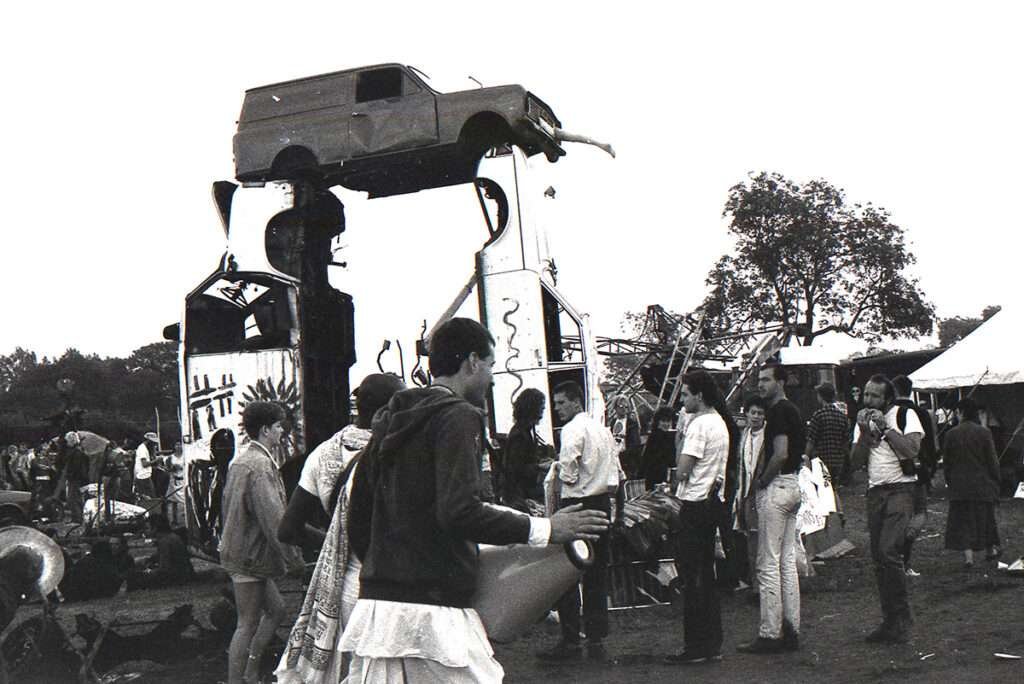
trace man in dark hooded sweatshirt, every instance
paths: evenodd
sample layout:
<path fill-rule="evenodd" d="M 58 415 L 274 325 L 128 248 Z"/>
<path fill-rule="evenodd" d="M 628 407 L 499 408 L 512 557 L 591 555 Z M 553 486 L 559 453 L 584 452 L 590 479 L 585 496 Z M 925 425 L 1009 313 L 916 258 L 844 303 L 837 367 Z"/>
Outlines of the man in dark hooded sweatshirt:
<path fill-rule="evenodd" d="M 480 501 L 481 457 L 484 451 L 482 409 L 491 381 L 495 342 L 485 328 L 471 319 L 453 318 L 438 328 L 429 342 L 432 386 L 398 392 L 377 422 L 356 476 L 350 510 L 350 537 L 353 550 L 361 558 L 360 597 L 338 646 L 340 651 L 352 654 L 349 681 L 423 681 L 498 682 L 505 674 L 493 656 L 484 627 L 471 604 L 478 578 L 477 543 L 546 545 L 580 539 L 595 539 L 609 526 L 605 515 L 576 506 L 563 509 L 549 519 L 535 518 L 489 506 Z"/>

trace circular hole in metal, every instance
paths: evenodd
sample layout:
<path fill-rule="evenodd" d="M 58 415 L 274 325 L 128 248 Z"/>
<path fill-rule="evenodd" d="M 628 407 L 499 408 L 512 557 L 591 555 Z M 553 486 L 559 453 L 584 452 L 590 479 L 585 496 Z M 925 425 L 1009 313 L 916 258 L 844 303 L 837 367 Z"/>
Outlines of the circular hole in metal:
<path fill-rule="evenodd" d="M 571 547 L 574 553 L 581 562 L 589 562 L 592 553 L 590 544 L 583 540 L 576 540 L 571 543 Z"/>

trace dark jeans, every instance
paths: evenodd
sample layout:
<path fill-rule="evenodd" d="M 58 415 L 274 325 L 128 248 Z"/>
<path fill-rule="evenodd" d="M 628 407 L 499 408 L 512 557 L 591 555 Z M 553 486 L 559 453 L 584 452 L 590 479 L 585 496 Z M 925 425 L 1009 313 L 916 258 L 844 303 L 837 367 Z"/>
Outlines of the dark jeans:
<path fill-rule="evenodd" d="M 714 567 L 715 533 L 722 504 L 716 499 L 697 502 L 682 501 L 680 511 L 680 530 L 677 537 L 676 561 L 677 571 L 683 584 L 684 614 L 684 642 L 686 653 L 700 655 L 714 655 L 720 652 L 722 641 L 721 613 L 718 593 L 716 589 Z"/>
<path fill-rule="evenodd" d="M 595 544 L 595 561 L 584 573 L 582 579 L 582 617 L 588 641 L 595 642 L 602 640 L 609 633 L 607 570 L 610 552 L 608 535 L 606 532 Z M 559 601 L 558 608 L 563 640 L 570 643 L 578 643 L 581 623 L 580 607 L 580 593 L 577 585 L 569 589 Z M 580 503 L 585 509 L 602 511 L 606 515 L 610 513 L 610 501 L 607 494 L 579 498 L 561 498 L 561 508 Z"/>
<path fill-rule="evenodd" d="M 879 592 L 884 624 L 895 629 L 906 629 L 912 621 L 909 603 L 903 557 L 907 528 L 914 513 L 914 482 L 870 487 L 867 494 L 867 509 L 871 551 Z"/>
<path fill-rule="evenodd" d="M 80 523 L 83 522 L 83 507 L 84 503 L 81 491 L 81 487 L 88 483 L 73 480 L 69 478 L 67 482 L 66 502 L 72 522 Z"/>
<path fill-rule="evenodd" d="M 148 498 L 154 498 L 156 495 L 152 477 L 147 478 L 134 479 L 134 490 L 137 497 L 144 496 Z"/>
<path fill-rule="evenodd" d="M 718 509 L 718 532 L 725 558 L 716 560 L 715 564 L 717 585 L 721 588 L 731 590 L 736 588 L 741 579 L 745 581 L 749 572 L 747 564 L 747 551 L 745 536 L 740 532 L 733 529 L 733 518 L 730 504 L 719 504 Z"/>

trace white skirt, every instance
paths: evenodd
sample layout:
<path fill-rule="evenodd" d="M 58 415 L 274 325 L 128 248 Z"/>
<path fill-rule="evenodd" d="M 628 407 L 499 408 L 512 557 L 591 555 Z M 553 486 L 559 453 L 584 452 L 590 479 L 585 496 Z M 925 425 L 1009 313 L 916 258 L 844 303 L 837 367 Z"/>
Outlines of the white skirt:
<path fill-rule="evenodd" d="M 353 655 L 346 684 L 417 684 L 423 682 L 443 682 L 455 684 L 496 683 L 503 681 L 504 671 L 495 659 L 483 625 L 475 610 L 430 605 L 359 599 L 339 644 L 339 650 Z"/>

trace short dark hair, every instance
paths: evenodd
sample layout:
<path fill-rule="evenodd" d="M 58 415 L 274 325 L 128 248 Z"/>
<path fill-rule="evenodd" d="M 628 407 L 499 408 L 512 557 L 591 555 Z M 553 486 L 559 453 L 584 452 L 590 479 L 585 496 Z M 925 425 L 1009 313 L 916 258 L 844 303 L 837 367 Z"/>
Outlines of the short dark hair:
<path fill-rule="evenodd" d="M 513 412 L 514 424 L 518 425 L 529 426 L 536 422 L 542 417 L 544 407 L 546 403 L 546 397 L 541 391 L 534 388 L 526 388 L 516 398 L 513 405 Z"/>
<path fill-rule="evenodd" d="M 745 400 L 743 406 L 745 413 L 752 407 L 758 407 L 767 412 L 767 403 L 764 399 L 757 395 L 752 395 Z"/>
<path fill-rule="evenodd" d="M 773 362 L 762 365 L 759 372 L 770 370 L 774 379 L 778 382 L 786 383 L 787 377 L 787 371 L 782 365 L 776 362 Z"/>
<path fill-rule="evenodd" d="M 454 376 L 459 370 L 463 362 L 474 352 L 482 359 L 491 354 L 494 340 L 490 333 L 479 323 L 471 319 L 457 317 L 447 321 L 435 331 L 429 342 L 429 366 L 431 374 L 436 377 Z"/>
<path fill-rule="evenodd" d="M 570 400 L 578 401 L 582 406 L 583 400 L 583 392 L 581 387 L 577 382 L 569 380 L 571 381 L 565 381 L 559 384 L 554 388 L 553 395 L 563 395 Z"/>
<path fill-rule="evenodd" d="M 912 391 L 913 385 L 912 381 L 905 375 L 899 375 L 892 379 L 892 381 L 896 394 L 899 396 L 909 397 Z"/>
<path fill-rule="evenodd" d="M 979 420 L 980 408 L 976 401 L 970 397 L 965 397 L 958 402 L 956 407 L 963 415 L 964 419 L 974 421 Z"/>
<path fill-rule="evenodd" d="M 835 401 L 836 397 L 836 388 L 830 383 L 826 382 L 822 382 L 815 388 L 818 395 L 824 402 L 831 403 Z"/>
<path fill-rule="evenodd" d="M 357 412 L 361 422 L 368 424 L 379 409 L 387 405 L 394 394 L 399 391 L 405 389 L 405 384 L 397 375 L 390 373 L 377 373 L 366 376 L 355 391 Z"/>
<path fill-rule="evenodd" d="M 890 401 L 895 399 L 895 389 L 891 380 L 883 374 L 876 374 L 871 376 L 868 380 L 869 383 L 879 384 L 884 387 L 885 394 L 885 398 Z"/>
<path fill-rule="evenodd" d="M 285 411 L 278 403 L 266 401 L 255 401 L 246 404 L 242 417 L 243 426 L 246 433 L 251 439 L 257 439 L 262 428 L 272 426 L 274 423 L 285 419 Z"/>
<path fill-rule="evenodd" d="M 663 406 L 654 413 L 652 420 L 652 426 L 655 430 L 659 422 L 663 420 L 674 420 L 675 416 L 675 412 L 669 407 Z"/>
<path fill-rule="evenodd" d="M 686 373 L 681 380 L 682 384 L 687 386 L 692 394 L 700 394 L 704 404 L 710 407 L 716 407 L 720 404 L 722 399 L 720 390 L 716 382 L 708 372 L 703 370 L 697 370 Z"/>

